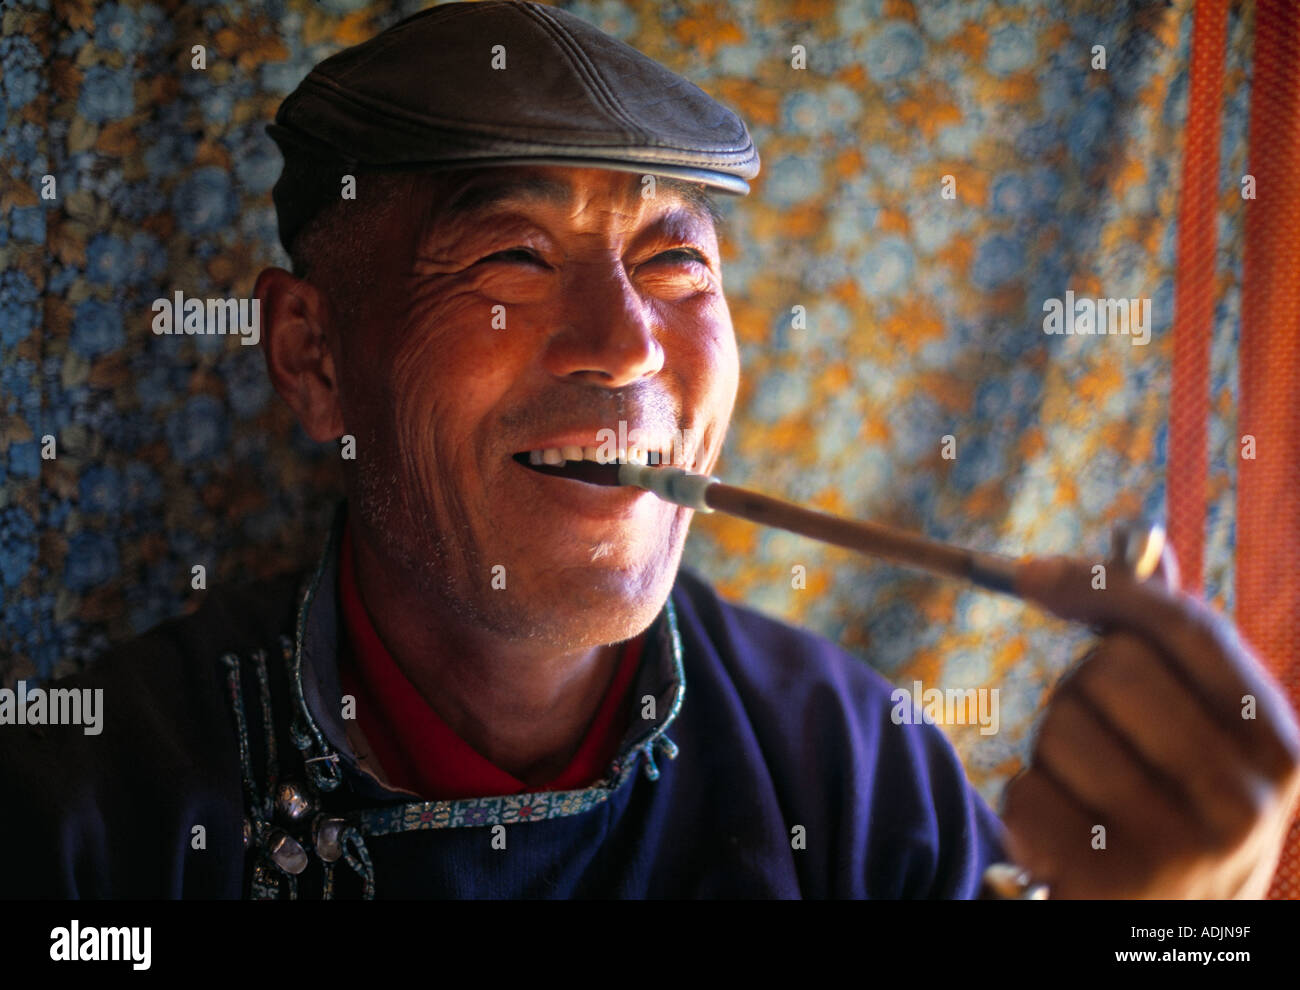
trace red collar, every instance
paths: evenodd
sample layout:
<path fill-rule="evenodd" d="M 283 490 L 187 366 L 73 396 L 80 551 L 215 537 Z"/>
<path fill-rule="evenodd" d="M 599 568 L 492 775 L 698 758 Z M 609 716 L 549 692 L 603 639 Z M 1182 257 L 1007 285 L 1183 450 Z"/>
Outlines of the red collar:
<path fill-rule="evenodd" d="M 390 784 L 414 792 L 431 801 L 583 788 L 602 778 L 616 754 L 628 721 L 627 693 L 640 662 L 643 634 L 627 641 L 613 680 L 577 752 L 563 772 L 544 786 L 530 787 L 486 759 L 461 738 L 434 712 L 400 669 L 380 639 L 362 601 L 356 579 L 350 524 L 344 523 L 339 573 L 343 634 L 340 638 L 340 681 L 343 693 L 355 696 L 358 723 Z"/>

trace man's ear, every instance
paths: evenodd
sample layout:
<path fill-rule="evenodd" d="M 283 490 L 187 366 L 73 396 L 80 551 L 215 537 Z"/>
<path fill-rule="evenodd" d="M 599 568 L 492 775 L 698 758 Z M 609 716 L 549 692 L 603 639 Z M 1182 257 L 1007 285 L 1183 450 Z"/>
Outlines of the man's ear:
<path fill-rule="evenodd" d="M 276 391 L 294 411 L 307 435 L 317 442 L 331 441 L 344 434 L 344 425 L 334 358 L 326 332 L 329 321 L 329 307 L 326 299 L 316 287 L 281 268 L 264 269 L 259 275 L 254 290 L 264 316 L 260 343 L 266 359 L 269 376 Z"/>

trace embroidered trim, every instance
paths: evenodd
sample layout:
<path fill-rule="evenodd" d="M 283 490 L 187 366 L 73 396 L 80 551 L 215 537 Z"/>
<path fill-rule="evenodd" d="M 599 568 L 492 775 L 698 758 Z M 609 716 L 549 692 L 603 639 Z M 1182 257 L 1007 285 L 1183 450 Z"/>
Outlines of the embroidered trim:
<path fill-rule="evenodd" d="M 372 900 L 375 895 L 375 877 L 373 865 L 361 834 L 353 827 L 347 827 L 340 833 L 340 840 L 344 852 L 343 859 L 363 880 L 363 899 Z"/>
<path fill-rule="evenodd" d="M 311 717 L 303 692 L 302 669 L 307 615 L 335 544 L 338 514 L 337 510 L 326 547 L 303 595 L 296 617 L 295 639 L 291 646 L 287 637 L 280 637 L 285 660 L 290 660 L 290 683 L 295 711 L 291 728 L 291 737 L 302 755 L 312 784 L 321 792 L 328 793 L 338 788 L 342 781 L 342 774 L 338 764 L 339 758 L 328 745 L 322 732 Z"/>
<path fill-rule="evenodd" d="M 437 829 L 490 826 L 500 824 L 519 824 L 581 814 L 606 802 L 631 775 L 635 765 L 629 764 L 618 773 L 581 790 L 538 792 L 466 799 L 419 802 L 363 811 L 355 816 L 361 831 L 368 837 Z"/>
<path fill-rule="evenodd" d="M 668 760 L 675 760 L 680 750 L 666 734 L 667 727 L 675 720 L 682 706 L 686 689 L 686 682 L 681 641 L 675 611 L 670 595 L 664 604 L 674 667 L 674 676 L 677 688 L 671 708 L 663 723 L 655 728 L 641 748 L 646 760 L 645 771 L 647 778 L 653 781 L 657 780 L 660 774 L 654 759 L 654 752 L 657 747 Z"/>
<path fill-rule="evenodd" d="M 260 839 L 260 828 L 270 816 L 270 804 L 261 795 L 252 774 L 247 720 L 242 700 L 242 692 L 240 662 L 238 656 L 229 652 L 220 658 L 227 671 L 226 675 L 228 695 L 235 716 L 242 781 L 248 810 L 252 813 L 252 824 Z"/>

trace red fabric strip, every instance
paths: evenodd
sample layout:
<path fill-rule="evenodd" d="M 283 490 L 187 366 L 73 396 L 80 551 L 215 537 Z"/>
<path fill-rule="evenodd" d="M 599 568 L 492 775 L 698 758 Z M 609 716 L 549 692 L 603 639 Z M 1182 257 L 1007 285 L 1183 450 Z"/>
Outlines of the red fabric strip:
<path fill-rule="evenodd" d="M 1293 704 L 1300 705 L 1300 525 L 1300 7 L 1292 0 L 1262 0 L 1257 4 L 1249 138 L 1249 171 L 1256 181 L 1256 199 L 1247 201 L 1241 318 L 1239 435 L 1255 437 L 1255 459 L 1238 459 L 1235 618 L 1248 641 L 1285 686 Z M 1293 823 L 1270 897 L 1300 899 L 1300 820 Z"/>
<path fill-rule="evenodd" d="M 1204 532 L 1207 502 L 1209 375 L 1212 320 L 1216 294 L 1216 226 L 1218 198 L 1220 123 L 1227 20 L 1227 0 L 1198 0 L 1195 8 L 1181 193 L 1179 209 L 1167 478 L 1168 532 L 1179 562 L 1183 585 L 1194 592 L 1202 587 Z"/>

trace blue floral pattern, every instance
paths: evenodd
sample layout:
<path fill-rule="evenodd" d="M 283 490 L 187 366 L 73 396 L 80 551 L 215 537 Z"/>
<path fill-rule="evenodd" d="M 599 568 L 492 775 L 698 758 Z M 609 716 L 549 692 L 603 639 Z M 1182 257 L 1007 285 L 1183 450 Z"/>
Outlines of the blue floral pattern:
<path fill-rule="evenodd" d="M 1002 552 L 1103 552 L 1113 519 L 1163 508 L 1178 188 L 1192 23 L 1180 7 L 971 0 L 782 0 L 744 5 L 704 0 L 568 0 L 559 4 L 663 61 L 743 113 L 763 155 L 763 170 L 745 201 L 724 200 L 724 277 L 742 357 L 742 389 L 719 476 L 822 507 Z M 307 441 L 267 384 L 258 356 L 229 338 L 158 337 L 150 332 L 150 301 L 173 293 L 248 298 L 260 268 L 284 264 L 269 196 L 280 158 L 262 126 L 315 62 L 425 6 L 417 0 L 184 4 L 74 0 L 6 9 L 0 60 L 0 629 L 5 681 L 75 671 L 113 641 L 198 605 L 190 568 L 204 562 L 209 584 L 268 575 L 311 559 L 337 493 L 333 451 Z M 1043 690 L 1072 658 L 1081 635 L 988 597 L 715 515 L 697 519 L 686 559 L 730 595 L 827 634 L 901 682 L 1011 689 L 999 737 L 954 731 L 953 741 L 988 798 L 1019 767 Z M 1225 194 L 1219 215 L 1226 287 L 1215 317 L 1207 583 L 1216 605 L 1231 607 L 1234 470 L 1235 348 L 1243 204 Z M 1145 296 L 1154 300 L 1151 344 L 1044 335 L 1041 302 L 1070 290 L 1094 296 Z M 1222 189 L 1232 190 L 1244 168 L 1251 26 L 1234 6 L 1229 24 Z M 191 45 L 205 45 L 206 69 L 191 68 Z M 1094 45 L 1106 46 L 1107 69 L 1092 69 Z M 939 456 L 944 435 L 956 439 L 956 460 Z M 792 67 L 793 45 L 804 46 L 806 69 Z M 543 810 L 521 806 L 500 813 L 531 818 Z M 806 586 L 792 586 L 793 565 L 806 567 Z"/>

